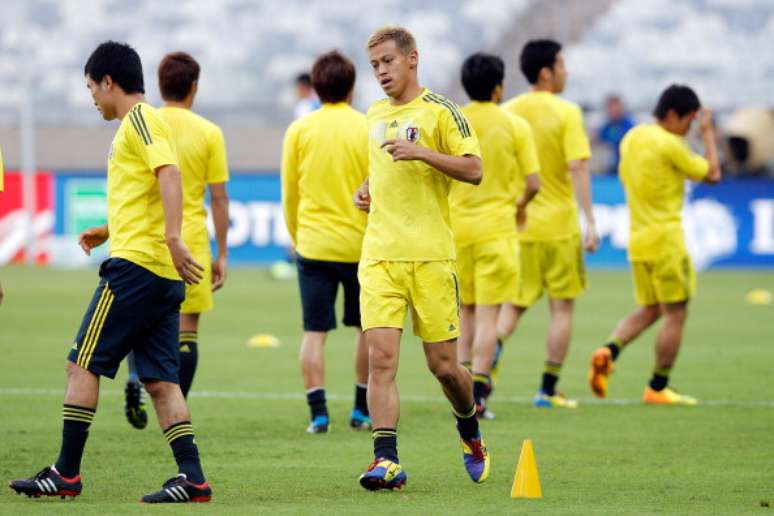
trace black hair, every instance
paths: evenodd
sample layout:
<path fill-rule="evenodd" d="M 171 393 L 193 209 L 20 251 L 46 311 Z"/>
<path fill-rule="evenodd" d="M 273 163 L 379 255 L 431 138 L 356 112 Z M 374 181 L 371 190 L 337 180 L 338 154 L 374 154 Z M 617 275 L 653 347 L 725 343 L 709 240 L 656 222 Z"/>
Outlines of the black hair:
<path fill-rule="evenodd" d="M 482 53 L 475 53 L 467 58 L 463 63 L 461 70 L 461 78 L 465 91 L 472 100 L 481 101 L 487 101 L 491 100 L 492 93 L 497 86 L 502 84 L 504 79 L 504 65 L 503 60 L 499 57 L 494 55 Z"/>
<path fill-rule="evenodd" d="M 126 94 L 145 93 L 141 60 L 137 52 L 129 44 L 108 41 L 99 45 L 92 53 L 85 64 L 83 73 L 99 84 L 105 76 L 110 76 L 113 82 L 119 85 Z"/>
<path fill-rule="evenodd" d="M 302 84 L 309 87 L 312 87 L 312 82 L 310 73 L 306 72 L 302 72 L 296 76 L 295 83 L 296 84 Z"/>
<path fill-rule="evenodd" d="M 522 72 L 529 83 L 533 84 L 537 83 L 540 72 L 544 68 L 553 68 L 558 54 L 562 48 L 561 44 L 553 40 L 546 39 L 530 40 L 522 50 L 520 58 L 520 67 Z"/>
<path fill-rule="evenodd" d="M 689 86 L 676 84 L 672 84 L 663 91 L 652 114 L 658 119 L 663 120 L 666 116 L 671 109 L 680 117 L 693 113 L 699 110 L 701 106 L 698 96 Z"/>

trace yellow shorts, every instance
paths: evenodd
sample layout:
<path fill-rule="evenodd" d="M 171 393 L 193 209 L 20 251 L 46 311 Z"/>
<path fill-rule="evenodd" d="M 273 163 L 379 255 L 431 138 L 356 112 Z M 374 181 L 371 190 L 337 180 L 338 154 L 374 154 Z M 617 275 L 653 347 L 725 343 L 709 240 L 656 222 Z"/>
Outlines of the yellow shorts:
<path fill-rule="evenodd" d="M 519 260 L 519 247 L 518 238 L 514 237 L 495 239 L 479 243 L 471 244 L 457 249 L 457 266 L 460 282 L 460 295 L 462 303 L 468 305 L 496 305 L 511 301 L 517 294 L 520 265 Z"/>
<path fill-rule="evenodd" d="M 203 278 L 198 284 L 186 285 L 185 292 L 185 299 L 181 305 L 180 312 L 184 314 L 202 313 L 213 309 L 212 276 L 211 266 L 212 258 L 209 248 L 191 248 L 190 250 L 196 262 L 204 267 Z"/>
<path fill-rule="evenodd" d="M 696 274 L 691 260 L 687 253 L 680 253 L 663 257 L 657 260 L 649 261 L 632 261 L 632 274 L 634 286 L 634 292 L 637 303 L 643 306 L 648 306 L 663 303 L 677 303 L 687 301 L 696 294 Z"/>
<path fill-rule="evenodd" d="M 585 266 L 580 236 L 576 235 L 567 239 L 548 241 L 520 242 L 521 279 L 519 283 L 518 292 L 512 303 L 517 306 L 529 307 L 542 297 L 544 290 L 547 290 L 548 296 L 553 299 L 574 299 L 580 295 L 586 287 L 586 279 Z"/>
<path fill-rule="evenodd" d="M 358 276 L 361 288 L 360 302 L 362 329 L 366 330 L 374 328 L 396 328 L 403 329 L 407 310 L 411 309 L 414 333 L 424 341 L 429 343 L 450 340 L 459 336 L 459 291 L 455 265 L 455 261 L 432 261 L 426 262 L 361 260 L 358 272 Z"/>

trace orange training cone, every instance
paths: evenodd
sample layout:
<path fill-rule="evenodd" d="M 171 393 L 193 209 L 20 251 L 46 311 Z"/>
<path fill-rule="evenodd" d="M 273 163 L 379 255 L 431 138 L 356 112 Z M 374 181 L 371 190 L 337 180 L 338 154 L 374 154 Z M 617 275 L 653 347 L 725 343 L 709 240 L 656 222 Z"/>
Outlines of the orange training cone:
<path fill-rule="evenodd" d="M 523 443 L 511 491 L 511 498 L 542 498 L 542 493 L 532 442 L 530 439 L 525 439 Z"/>

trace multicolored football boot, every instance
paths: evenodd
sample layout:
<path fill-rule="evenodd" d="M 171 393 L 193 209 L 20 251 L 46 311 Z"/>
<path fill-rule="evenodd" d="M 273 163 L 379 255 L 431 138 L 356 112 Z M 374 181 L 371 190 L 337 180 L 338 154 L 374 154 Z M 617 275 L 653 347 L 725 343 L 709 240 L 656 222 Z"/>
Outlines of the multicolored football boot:
<path fill-rule="evenodd" d="M 605 398 L 607 393 L 608 380 L 614 369 L 612 354 L 610 349 L 606 347 L 600 347 L 593 353 L 588 377 L 590 387 L 594 394 L 599 398 Z"/>
<path fill-rule="evenodd" d="M 643 402 L 647 404 L 674 405 L 694 406 L 698 403 L 697 399 L 693 397 L 679 393 L 674 389 L 667 387 L 659 391 L 657 391 L 648 386 L 643 393 Z"/>
<path fill-rule="evenodd" d="M 362 487 L 368 490 L 374 491 L 384 489 L 389 490 L 400 489 L 407 483 L 407 475 L 399 463 L 383 458 L 376 458 L 369 466 L 366 472 L 360 476 L 359 481 Z"/>
<path fill-rule="evenodd" d="M 18 494 L 25 494 L 29 497 L 54 496 L 58 496 L 64 499 L 68 496 L 73 498 L 81 494 L 82 488 L 81 477 L 78 475 L 70 479 L 64 477 L 52 466 L 44 468 L 33 477 L 26 479 L 10 481 L 9 488 L 13 490 Z"/>
<path fill-rule="evenodd" d="M 557 391 L 556 391 L 554 395 L 549 395 L 541 391 L 539 391 L 533 399 L 533 405 L 538 408 L 561 408 L 574 409 L 578 407 L 578 402 L 573 399 L 569 399 L 563 394 Z"/>
<path fill-rule="evenodd" d="M 461 439 L 463 454 L 464 465 L 468 474 L 473 481 L 477 483 L 483 483 L 488 479 L 490 470 L 490 457 L 483 440 L 480 435 L 472 440 L 467 440 Z"/>

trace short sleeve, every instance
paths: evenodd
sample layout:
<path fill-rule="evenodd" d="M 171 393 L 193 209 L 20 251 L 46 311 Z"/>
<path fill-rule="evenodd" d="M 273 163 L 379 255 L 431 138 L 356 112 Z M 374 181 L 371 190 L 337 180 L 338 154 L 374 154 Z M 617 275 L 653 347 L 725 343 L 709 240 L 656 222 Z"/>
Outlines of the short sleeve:
<path fill-rule="evenodd" d="M 229 178 L 229 174 L 226 149 L 224 137 L 221 129 L 217 127 L 211 132 L 209 143 L 209 158 L 205 181 L 209 184 L 227 182 Z"/>
<path fill-rule="evenodd" d="M 141 158 L 151 171 L 155 171 L 159 168 L 166 165 L 178 165 L 178 162 L 171 128 L 154 112 L 143 109 L 142 103 L 131 110 L 128 115 L 132 124 Z"/>
<path fill-rule="evenodd" d="M 692 151 L 688 145 L 682 138 L 676 137 L 675 142 L 671 151 L 671 157 L 674 167 L 682 174 L 689 179 L 695 181 L 702 181 L 707 175 L 709 171 L 709 163 L 705 158 Z"/>
<path fill-rule="evenodd" d="M 591 158 L 591 152 L 589 140 L 584 127 L 582 113 L 580 107 L 572 105 L 569 109 L 565 122 L 563 134 L 563 145 L 566 161 L 584 160 Z"/>
<path fill-rule="evenodd" d="M 438 126 L 441 139 L 441 147 L 448 155 L 459 156 L 472 155 L 480 158 L 481 154 L 479 142 L 473 130 L 465 116 L 456 105 L 449 103 L 439 110 Z"/>
<path fill-rule="evenodd" d="M 539 162 L 535 143 L 531 127 L 525 122 L 519 123 L 518 121 L 514 124 L 515 134 L 515 151 L 521 172 L 524 176 L 539 172 Z"/>

